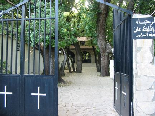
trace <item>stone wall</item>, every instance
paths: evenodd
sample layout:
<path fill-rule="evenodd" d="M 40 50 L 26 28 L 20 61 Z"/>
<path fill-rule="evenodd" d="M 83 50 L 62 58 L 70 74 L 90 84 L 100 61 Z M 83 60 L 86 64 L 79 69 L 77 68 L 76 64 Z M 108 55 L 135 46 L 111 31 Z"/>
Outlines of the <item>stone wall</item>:
<path fill-rule="evenodd" d="M 154 56 L 154 41 L 151 39 L 136 39 L 138 40 L 133 40 L 133 63 L 134 81 L 133 85 L 134 95 L 133 103 L 134 113 L 135 116 L 155 116 L 155 75 Z M 138 18 L 143 17 L 142 15 L 134 15 L 133 18 Z"/>

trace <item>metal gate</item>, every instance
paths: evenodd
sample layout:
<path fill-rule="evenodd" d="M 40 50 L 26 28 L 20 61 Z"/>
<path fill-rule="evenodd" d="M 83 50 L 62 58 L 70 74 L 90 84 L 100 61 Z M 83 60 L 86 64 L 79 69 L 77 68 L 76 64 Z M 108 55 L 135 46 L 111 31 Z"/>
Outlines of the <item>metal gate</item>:
<path fill-rule="evenodd" d="M 0 18 L 0 116 L 58 116 L 58 90 L 57 86 L 58 80 L 58 0 L 24 0 L 24 1 L 16 5 L 9 9 L 2 12 Z"/>
<path fill-rule="evenodd" d="M 113 17 L 114 39 L 114 72 L 115 70 L 114 77 L 114 106 L 117 112 L 122 116 L 132 116 L 132 99 L 133 79 L 133 68 L 132 70 L 133 64 L 133 54 L 132 56 L 133 50 L 133 43 L 131 33 L 131 15 L 125 13 L 114 9 L 114 15 L 113 13 L 114 19 Z"/>

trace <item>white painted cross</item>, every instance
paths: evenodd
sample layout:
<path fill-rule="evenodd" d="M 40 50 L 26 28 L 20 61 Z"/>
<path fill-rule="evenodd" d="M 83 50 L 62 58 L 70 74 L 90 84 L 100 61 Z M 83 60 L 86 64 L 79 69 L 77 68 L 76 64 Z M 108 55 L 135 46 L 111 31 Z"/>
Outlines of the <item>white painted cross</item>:
<path fill-rule="evenodd" d="M 39 108 L 40 101 L 40 96 L 46 96 L 46 94 L 44 94 L 40 93 L 40 87 L 38 87 L 38 93 L 31 93 L 31 95 L 35 95 L 38 96 L 38 110 L 40 107 Z"/>
<path fill-rule="evenodd" d="M 123 90 L 122 93 L 123 94 L 126 96 L 126 94 Z"/>
<path fill-rule="evenodd" d="M 4 92 L 0 92 L 0 94 L 4 94 L 4 107 L 6 107 L 7 100 L 6 96 L 7 98 L 7 94 L 12 94 L 12 92 L 6 92 L 6 85 L 4 88 Z"/>
<path fill-rule="evenodd" d="M 116 90 L 115 97 L 117 101 L 117 92 L 118 90 L 117 83 L 116 81 L 116 85 L 115 88 Z"/>
<path fill-rule="evenodd" d="M 126 105 L 126 98 L 127 92 L 126 94 L 123 90 L 122 93 L 124 96 L 123 95 L 124 99 L 124 108 Z M 125 89 L 124 88 L 124 90 L 125 90 Z"/>

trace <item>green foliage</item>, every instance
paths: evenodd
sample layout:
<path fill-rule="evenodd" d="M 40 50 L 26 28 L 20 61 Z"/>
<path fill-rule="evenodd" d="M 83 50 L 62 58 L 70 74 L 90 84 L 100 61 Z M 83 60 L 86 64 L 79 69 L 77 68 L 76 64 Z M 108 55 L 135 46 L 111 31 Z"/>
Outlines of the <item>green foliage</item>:
<path fill-rule="evenodd" d="M 65 12 L 70 12 L 72 9 L 75 3 L 75 0 L 59 0 L 59 7 L 61 7 L 61 10 Z"/>
<path fill-rule="evenodd" d="M 28 21 L 28 19 L 25 23 L 25 27 L 26 33 L 25 35 L 26 43 L 30 42 L 31 47 L 32 46 L 41 44 L 45 42 L 45 46 L 46 48 L 49 44 L 51 40 L 51 44 L 54 48 L 54 39 L 55 35 L 54 37 L 55 25 L 55 21 L 51 20 L 53 21 L 46 19 L 48 20 L 36 20 Z M 45 3 L 40 1 L 41 0 L 38 0 L 36 3 L 36 10 L 32 10 L 34 9 L 34 6 L 31 7 L 31 18 L 43 18 L 47 17 L 48 18 L 53 17 L 55 16 L 54 11 L 54 7 L 49 5 L 51 4 L 48 1 L 46 4 L 46 10 L 44 9 L 45 7 Z M 50 9 L 51 7 L 51 11 L 50 13 Z M 28 17 L 27 15 L 26 17 Z M 51 32 L 51 36 L 50 34 Z"/>
<path fill-rule="evenodd" d="M 135 4 L 135 12 L 134 10 L 135 13 L 146 14 L 152 14 L 154 12 L 155 8 L 155 1 L 153 0 L 137 0 Z M 154 16 L 155 16 L 155 15 L 154 14 Z"/>
<path fill-rule="evenodd" d="M 108 16 L 106 22 L 106 36 L 107 34 L 106 39 L 106 40 L 109 44 L 113 46 L 113 12 L 112 8 L 109 8 L 109 11 Z"/>
<path fill-rule="evenodd" d="M 0 0 L 0 10 L 7 10 L 7 9 L 12 7 L 13 6 L 9 3 L 8 2 L 7 0 Z M 10 0 L 12 4 L 13 3 L 15 5 L 19 3 L 21 1 L 19 0 Z"/>
<path fill-rule="evenodd" d="M 65 12 L 59 11 L 59 48 L 64 48 L 71 45 L 72 44 L 77 41 L 76 36 L 76 29 L 72 26 L 74 26 L 74 20 L 76 16 L 77 15 L 72 12 Z"/>
<path fill-rule="evenodd" d="M 77 41 L 77 37 L 83 37 L 81 36 L 90 37 L 95 41 L 92 42 L 95 46 L 98 42 L 94 39 L 97 39 L 96 27 L 97 17 L 97 4 L 94 0 L 90 0 L 89 3 L 89 7 L 87 7 L 83 4 L 85 4 L 85 0 L 81 0 L 81 1 L 75 4 L 75 0 L 60 0 L 59 3 L 59 48 L 64 48 L 73 44 Z M 26 20 L 25 23 L 25 37 L 26 43 L 30 43 L 31 46 L 37 45 L 45 42 L 47 47 L 51 41 L 52 46 L 54 47 L 54 37 L 55 23 L 52 19 L 52 21 L 48 20 L 30 20 L 32 21 Z M 44 10 L 45 5 L 42 1 L 38 0 L 37 0 L 36 5 L 36 11 L 35 12 L 33 4 L 31 7 L 31 12 L 30 17 L 32 18 L 37 17 L 37 18 L 41 17 L 45 17 L 45 8 Z M 50 16 L 54 17 L 54 6 L 50 7 L 50 3 L 46 2 L 46 17 L 50 17 Z M 10 5 L 5 1 L 6 8 L 9 8 Z M 73 6 L 78 12 L 76 13 L 72 11 L 72 10 Z M 27 10 L 26 12 L 26 16 L 28 19 L 29 15 L 29 13 Z M 52 13 L 50 13 L 50 8 L 52 8 Z M 11 18 L 11 16 L 6 17 L 5 15 L 5 18 Z M 18 2 L 11 1 L 15 4 Z M 35 0 L 31 0 L 31 3 L 35 2 L 33 1 Z M 29 8 L 28 4 L 27 3 L 27 8 Z M 14 14 L 15 17 L 18 14 Z M 22 17 L 19 14 L 18 17 Z M 44 39 L 45 35 L 46 37 L 45 41 Z M 21 29 L 20 27 L 19 31 L 19 33 Z M 41 15 L 40 17 L 40 13 L 41 11 Z M 50 33 L 52 33 L 51 37 Z M 11 28 L 11 27 L 12 26 L 8 27 Z M 41 10 L 40 8 L 41 5 Z"/>
<path fill-rule="evenodd" d="M 6 71 L 6 61 L 2 62 L 2 68 L 0 64 L 0 71 L 2 71 L 2 74 L 6 73 L 6 72 L 7 71 L 7 73 L 10 73 L 9 69 L 8 71 L 7 69 Z M 0 58 L 0 62 L 1 64 L 1 60 Z"/>
<path fill-rule="evenodd" d="M 73 12 L 72 10 L 69 12 L 65 12 L 64 13 L 63 8 L 60 7 L 59 12 L 59 47 L 63 47 L 69 46 L 74 43 L 77 42 L 77 37 L 91 37 L 93 39 L 97 37 L 96 31 L 97 13 L 95 9 L 94 11 L 94 7 L 95 6 L 91 5 L 87 8 L 84 4 L 84 1 L 82 1 L 80 2 L 75 4 L 74 8 L 78 11 L 77 12 Z"/>

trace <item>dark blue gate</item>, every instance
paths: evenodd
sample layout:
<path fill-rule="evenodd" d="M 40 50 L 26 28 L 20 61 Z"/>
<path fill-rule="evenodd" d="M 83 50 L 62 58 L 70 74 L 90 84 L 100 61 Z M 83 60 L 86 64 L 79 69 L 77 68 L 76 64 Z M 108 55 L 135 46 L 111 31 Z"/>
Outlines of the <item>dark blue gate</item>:
<path fill-rule="evenodd" d="M 122 116 L 131 116 L 133 115 L 132 110 L 132 105 L 133 97 L 132 99 L 133 87 L 133 54 L 132 56 L 133 50 L 133 43 L 131 33 L 131 15 L 125 13 L 114 9 L 114 16 L 113 20 L 114 30 L 114 69 L 115 73 L 114 77 L 114 106 L 117 112 Z"/>
<path fill-rule="evenodd" d="M 58 80 L 58 0 L 24 0 L 24 1 L 9 9 L 1 12 L 0 21 L 0 116 L 58 116 L 58 90 L 57 86 Z"/>

